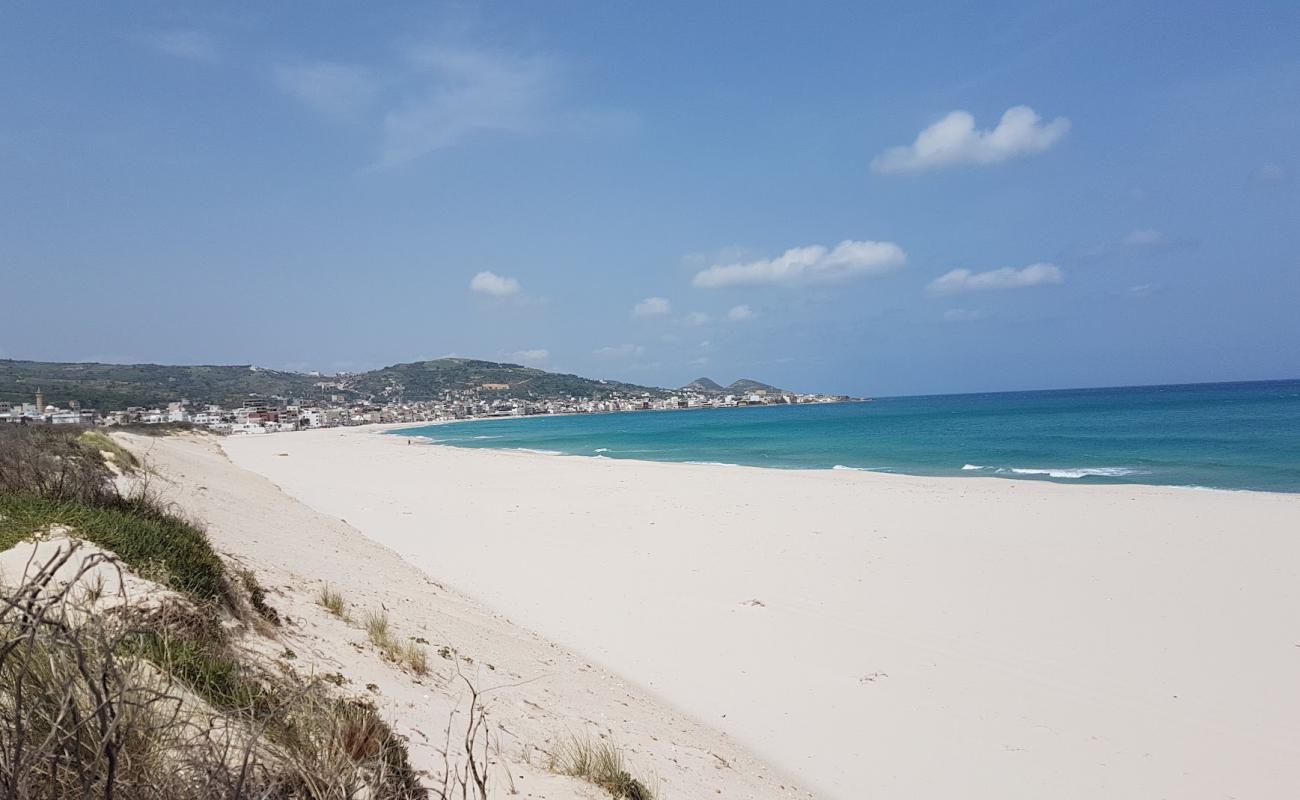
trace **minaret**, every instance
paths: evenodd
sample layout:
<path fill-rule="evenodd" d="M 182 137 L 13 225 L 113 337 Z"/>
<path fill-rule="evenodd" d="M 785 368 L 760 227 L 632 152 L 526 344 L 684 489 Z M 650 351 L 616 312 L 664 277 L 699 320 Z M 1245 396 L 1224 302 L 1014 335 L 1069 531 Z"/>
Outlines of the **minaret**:
<path fill-rule="evenodd" d="M 38 388 L 36 392 L 35 402 L 37 413 L 43 413 L 45 408 L 43 392 Z"/>

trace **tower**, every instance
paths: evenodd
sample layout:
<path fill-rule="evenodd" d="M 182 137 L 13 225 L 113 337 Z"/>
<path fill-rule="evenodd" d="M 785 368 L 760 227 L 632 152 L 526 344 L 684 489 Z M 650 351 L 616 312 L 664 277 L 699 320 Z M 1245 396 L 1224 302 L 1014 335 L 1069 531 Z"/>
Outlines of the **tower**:
<path fill-rule="evenodd" d="M 37 413 L 43 413 L 45 407 L 43 394 L 42 390 L 38 388 L 36 392 L 35 402 Z"/>

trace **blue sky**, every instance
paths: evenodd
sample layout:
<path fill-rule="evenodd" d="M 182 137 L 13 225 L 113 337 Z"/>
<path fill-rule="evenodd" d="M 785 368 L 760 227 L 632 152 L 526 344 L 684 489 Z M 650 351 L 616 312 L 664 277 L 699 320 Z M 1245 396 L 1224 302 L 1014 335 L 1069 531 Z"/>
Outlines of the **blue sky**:
<path fill-rule="evenodd" d="M 174 4 L 9 4 L 0 19 L 0 357 L 231 364 L 334 371 L 456 354 L 661 385 L 749 376 L 797 389 L 881 395 L 1300 376 L 1300 7 L 1292 3 L 909 3 L 733 3 Z"/>

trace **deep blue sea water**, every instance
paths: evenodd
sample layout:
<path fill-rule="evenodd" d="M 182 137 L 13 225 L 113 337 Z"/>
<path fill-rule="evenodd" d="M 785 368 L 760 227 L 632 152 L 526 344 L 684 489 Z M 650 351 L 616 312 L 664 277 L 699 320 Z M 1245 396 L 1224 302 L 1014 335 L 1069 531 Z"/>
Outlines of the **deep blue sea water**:
<path fill-rule="evenodd" d="M 523 449 L 581 456 L 683 462 L 705 462 L 796 469 L 858 469 L 940 476 L 994 476 L 1079 483 L 1137 483 L 1300 493 L 1300 380 L 885 398 L 863 403 L 511 418 L 407 428 L 393 433 L 461 447 Z"/>

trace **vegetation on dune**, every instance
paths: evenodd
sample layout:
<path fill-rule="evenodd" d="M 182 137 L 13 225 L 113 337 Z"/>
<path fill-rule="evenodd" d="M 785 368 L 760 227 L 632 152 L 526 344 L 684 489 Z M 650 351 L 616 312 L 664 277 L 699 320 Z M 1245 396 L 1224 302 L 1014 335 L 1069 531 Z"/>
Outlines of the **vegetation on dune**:
<path fill-rule="evenodd" d="M 573 736 L 560 743 L 552 755 L 550 766 L 551 771 L 585 780 L 599 787 L 620 800 L 653 800 L 655 793 L 645 782 L 631 775 L 627 768 L 622 751 L 611 742 Z"/>
<path fill-rule="evenodd" d="M 404 800 L 427 797 L 407 760 L 404 744 L 369 705 L 332 696 L 321 687 L 263 673 L 237 658 L 215 626 L 202 633 L 176 634 L 124 607 L 116 614 L 93 614 L 79 608 L 72 585 L 51 591 L 51 576 L 75 556 L 75 547 L 42 566 L 23 584 L 0 599 L 0 728 L 0 782 L 7 796 L 37 800 L 73 797 L 179 800 L 370 797 L 379 800 Z M 112 557 L 95 553 L 81 562 L 81 573 L 112 562 Z"/>
<path fill-rule="evenodd" d="M 0 550 L 8 549 L 55 523 L 70 528 L 69 536 L 44 563 L 31 563 L 21 585 L 0 593 L 0 792 L 14 798 L 113 797 L 144 800 L 369 797 L 379 800 L 427 798 L 407 760 L 406 746 L 368 703 L 331 695 L 325 682 L 303 682 L 292 670 L 272 669 L 236 645 L 227 623 L 250 607 L 263 619 L 277 619 L 252 571 L 239 569 L 233 580 L 201 529 L 143 492 L 122 497 L 105 462 L 142 468 L 110 439 L 52 429 L 0 428 Z M 105 596 L 101 570 L 128 568 L 181 593 L 134 604 L 121 594 Z M 110 552 L 87 552 L 83 540 Z"/>
<path fill-rule="evenodd" d="M 0 426 L 0 549 L 7 549 L 34 532 L 56 524 L 74 528 L 79 536 L 117 555 L 134 570 L 201 601 L 234 602 L 223 565 L 201 529 L 143 491 L 127 496 L 120 494 L 100 450 L 108 450 L 99 437 L 87 437 L 85 433 L 47 428 Z M 134 456 L 111 452 L 114 460 L 138 466 Z"/>
<path fill-rule="evenodd" d="M 116 554 L 136 572 L 199 600 L 230 603 L 232 598 L 223 564 L 202 532 L 192 524 L 144 500 L 124 499 L 110 507 L 96 506 L 69 500 L 52 500 L 28 494 L 0 494 L 0 549 L 7 549 L 37 531 L 56 524 L 73 528 L 78 536 Z"/>
<path fill-rule="evenodd" d="M 82 432 L 77 438 L 78 443 L 86 447 L 99 451 L 100 455 L 120 470 L 126 472 L 131 472 L 139 468 L 140 464 L 134 454 L 105 432 L 98 430 L 90 429 Z"/>
<path fill-rule="evenodd" d="M 347 619 L 346 608 L 344 599 L 341 593 L 327 584 L 321 587 L 317 597 L 317 602 L 335 616 L 341 619 Z"/>

